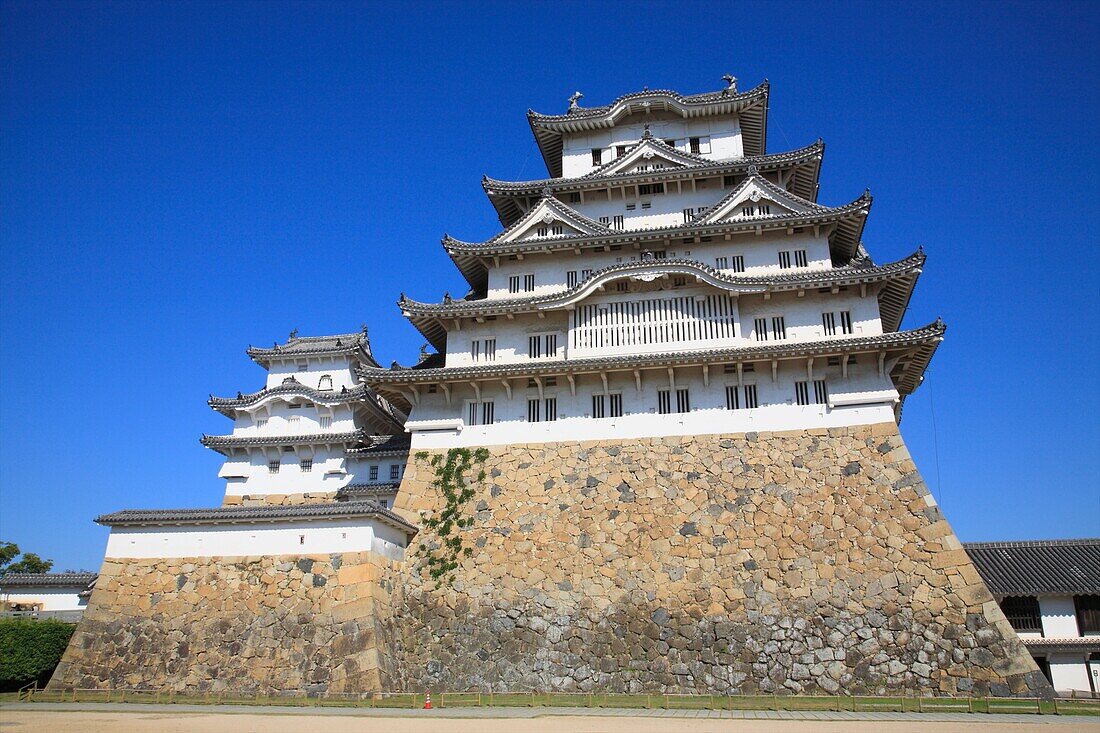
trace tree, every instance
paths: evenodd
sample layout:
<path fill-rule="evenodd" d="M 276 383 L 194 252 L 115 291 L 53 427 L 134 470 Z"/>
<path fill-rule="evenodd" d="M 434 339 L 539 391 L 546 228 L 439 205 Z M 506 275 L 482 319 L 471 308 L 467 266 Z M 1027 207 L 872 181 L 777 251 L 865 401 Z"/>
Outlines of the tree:
<path fill-rule="evenodd" d="M 16 557 L 20 555 L 20 548 L 14 543 L 0 541 L 0 575 L 12 573 L 47 573 L 53 566 L 53 560 L 43 559 L 35 553 L 23 553 L 19 560 L 15 561 Z"/>

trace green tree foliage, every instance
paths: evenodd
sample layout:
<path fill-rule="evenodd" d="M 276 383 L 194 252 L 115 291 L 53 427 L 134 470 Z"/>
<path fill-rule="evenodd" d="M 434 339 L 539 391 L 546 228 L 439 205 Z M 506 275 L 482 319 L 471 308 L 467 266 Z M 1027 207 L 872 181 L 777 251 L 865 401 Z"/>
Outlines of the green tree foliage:
<path fill-rule="evenodd" d="M 0 619 L 0 691 L 11 691 L 36 680 L 41 684 L 45 684 L 57 665 L 74 631 L 75 626 L 51 619 L 41 621 L 22 618 Z"/>
<path fill-rule="evenodd" d="M 53 560 L 43 559 L 35 553 L 23 553 L 21 558 L 17 562 L 15 558 L 20 555 L 20 548 L 14 543 L 0 541 L 0 575 L 11 573 L 47 573 L 53 566 Z"/>

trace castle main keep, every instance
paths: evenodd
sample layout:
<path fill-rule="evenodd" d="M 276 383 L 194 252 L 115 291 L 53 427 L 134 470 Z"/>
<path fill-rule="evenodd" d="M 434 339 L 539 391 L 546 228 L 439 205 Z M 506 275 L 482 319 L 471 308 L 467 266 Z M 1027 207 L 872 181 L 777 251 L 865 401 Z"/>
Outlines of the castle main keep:
<path fill-rule="evenodd" d="M 907 306 L 926 259 L 922 251 L 892 263 L 876 263 L 861 238 L 872 200 L 867 192 L 838 207 L 817 202 L 823 143 L 781 153 L 766 153 L 768 83 L 742 92 L 728 75 L 723 90 L 693 95 L 650 89 L 589 108 L 574 94 L 564 115 L 527 114 L 550 177 L 531 182 L 482 181 L 503 229 L 484 243 L 444 237 L 443 248 L 470 286 L 466 296 L 423 301 L 400 295 L 399 308 L 430 345 L 414 365 L 383 367 L 374 359 L 366 331 L 289 340 L 247 352 L 269 374 L 263 390 L 210 399 L 211 407 L 233 421 L 231 433 L 201 439 L 225 457 L 223 506 L 209 509 L 126 510 L 98 518 L 112 530 L 103 567 L 83 620 L 50 685 L 310 693 L 417 689 L 708 692 L 1046 694 L 1050 689 L 983 582 L 921 479 L 897 430 L 905 398 L 917 388 L 946 328 L 940 321 L 903 329 Z"/>

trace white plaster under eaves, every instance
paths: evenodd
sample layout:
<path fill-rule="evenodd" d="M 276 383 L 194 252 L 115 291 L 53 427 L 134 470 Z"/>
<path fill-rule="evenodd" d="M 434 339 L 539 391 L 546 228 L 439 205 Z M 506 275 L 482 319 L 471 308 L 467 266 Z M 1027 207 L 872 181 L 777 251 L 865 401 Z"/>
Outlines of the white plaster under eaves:
<path fill-rule="evenodd" d="M 173 526 L 138 526 L 114 527 L 108 540 L 106 558 L 166 558 L 248 556 L 255 555 L 278 556 L 371 551 L 395 560 L 402 560 L 407 539 L 404 532 L 369 518 L 345 519 L 304 519 L 299 521 L 246 524 L 195 523 Z"/>
<path fill-rule="evenodd" d="M 83 610 L 87 604 L 87 600 L 80 597 L 79 593 L 84 590 L 83 586 L 78 589 L 69 588 L 45 587 L 37 589 L 25 588 L 18 592 L 0 593 L 0 600 L 13 604 L 38 605 L 38 610 L 47 611 L 64 611 Z"/>

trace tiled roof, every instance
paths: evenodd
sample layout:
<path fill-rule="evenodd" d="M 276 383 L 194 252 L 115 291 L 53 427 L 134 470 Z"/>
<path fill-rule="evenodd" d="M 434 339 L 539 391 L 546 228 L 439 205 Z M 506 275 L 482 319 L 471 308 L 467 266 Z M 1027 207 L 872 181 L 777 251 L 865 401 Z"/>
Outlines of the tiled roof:
<path fill-rule="evenodd" d="M 1084 636 L 1086 637 L 1034 638 L 1020 638 L 1024 645 L 1030 653 L 1047 652 L 1100 652 L 1100 636 Z"/>
<path fill-rule="evenodd" d="M 767 107 L 769 84 L 766 79 L 762 84 L 745 92 L 738 92 L 731 87 L 715 92 L 691 95 L 684 95 L 672 90 L 646 90 L 621 96 L 608 105 L 587 108 L 576 106 L 563 115 L 547 115 L 528 110 L 528 120 L 551 176 L 558 177 L 562 172 L 562 136 L 566 134 L 614 127 L 619 120 L 628 115 L 658 111 L 671 111 L 684 118 L 688 118 L 719 114 L 738 114 L 742 131 L 743 147 L 748 154 L 763 154 L 766 149 Z"/>
<path fill-rule="evenodd" d="M 595 373 L 606 371 L 640 370 L 704 364 L 775 360 L 873 352 L 890 353 L 900 356 L 890 374 L 903 399 L 918 387 L 928 364 L 947 328 L 940 319 L 921 328 L 878 335 L 785 343 L 773 342 L 759 345 L 714 349 L 619 355 L 597 358 L 508 362 L 480 366 L 422 369 L 386 369 L 361 367 L 358 372 L 365 381 L 397 402 L 409 399 L 401 390 L 401 385 Z"/>
<path fill-rule="evenodd" d="M 796 171 L 787 188 L 806 199 L 816 200 L 820 167 L 825 147 L 820 139 L 813 144 L 788 152 L 718 160 L 705 159 L 701 164 L 608 174 L 604 172 L 615 160 L 577 178 L 554 178 L 513 182 L 483 177 L 482 186 L 496 209 L 504 227 L 511 226 L 523 213 L 516 201 L 540 195 L 546 188 L 556 195 L 592 189 L 602 189 L 608 185 L 625 186 L 651 182 L 664 182 L 730 175 L 744 175 L 751 166 L 763 171 L 787 170 L 793 167 Z"/>
<path fill-rule="evenodd" d="M 410 451 L 411 435 L 407 434 L 370 436 L 368 445 L 348 449 L 347 455 L 355 457 L 365 457 L 400 454 L 406 454 Z"/>
<path fill-rule="evenodd" d="M 726 274 L 697 260 L 682 258 L 639 260 L 611 265 L 595 271 L 575 286 L 550 294 L 512 298 L 446 300 L 441 303 L 422 303 L 402 296 L 398 303 L 404 316 L 440 351 L 445 349 L 447 329 L 440 319 L 534 312 L 571 306 L 578 297 L 588 294 L 607 282 L 643 271 L 657 271 L 695 276 L 706 283 L 741 293 L 758 293 L 887 281 L 895 285 L 884 287 L 879 295 L 884 331 L 898 330 L 912 291 L 926 259 L 922 249 L 895 263 L 876 266 L 868 258 L 854 259 L 846 265 L 826 270 L 811 270 L 780 274 L 758 275 Z"/>
<path fill-rule="evenodd" d="M 405 415 L 396 413 L 391 404 L 365 385 L 359 384 L 349 389 L 345 386 L 334 390 L 318 390 L 303 384 L 293 377 L 287 377 L 280 386 L 272 388 L 265 388 L 253 393 L 246 394 L 240 393 L 234 398 L 227 398 L 210 396 L 208 403 L 212 408 L 230 417 L 234 417 L 237 409 L 250 407 L 269 397 L 302 397 L 316 403 L 328 405 L 356 402 L 369 406 L 374 416 L 383 425 L 389 424 L 396 430 L 400 430 L 404 423 Z"/>
<path fill-rule="evenodd" d="M 97 573 L 91 572 L 62 572 L 60 573 L 8 573 L 0 576 L 0 589 L 34 587 L 85 587 L 97 579 Z"/>
<path fill-rule="evenodd" d="M 367 500 L 346 502 L 289 506 L 273 506 L 225 507 L 198 509 L 148 509 L 126 510 L 100 516 L 95 521 L 100 524 L 111 526 L 246 523 L 282 522 L 315 519 L 375 518 L 389 525 L 405 531 L 408 536 L 416 533 L 417 528 L 375 502 Z"/>
<path fill-rule="evenodd" d="M 262 436 L 203 435 L 200 441 L 205 447 L 217 450 L 245 447 L 275 447 L 293 445 L 347 444 L 360 442 L 368 437 L 365 429 L 347 432 L 331 433 L 321 432 L 300 435 Z"/>
<path fill-rule="evenodd" d="M 246 352 L 255 361 L 265 366 L 277 358 L 291 358 L 299 356 L 349 355 L 358 354 L 367 361 L 374 363 L 366 327 L 359 332 L 326 336 L 303 337 L 297 335 L 296 331 L 292 332 L 287 342 L 283 344 L 274 344 L 272 348 L 254 347 L 250 346 Z"/>
<path fill-rule="evenodd" d="M 498 242 L 493 239 L 478 243 L 461 241 L 445 234 L 442 245 L 470 285 L 479 292 L 484 290 L 487 280 L 487 266 L 484 259 L 499 255 L 523 253 L 543 253 L 628 244 L 662 243 L 677 239 L 732 234 L 757 234 L 766 230 L 832 224 L 837 225 L 828 235 L 833 262 L 845 264 L 859 251 L 863 229 L 872 203 L 870 192 L 866 193 L 848 204 L 836 207 L 828 207 L 813 203 L 811 211 L 774 216 L 726 220 L 714 223 L 683 223 L 660 227 L 626 230 L 613 230 L 606 234 Z"/>
<path fill-rule="evenodd" d="M 965 543 L 964 547 L 991 592 L 997 595 L 1100 594 L 1100 538 L 1073 540 L 1050 540 L 1007 542 Z"/>
<path fill-rule="evenodd" d="M 336 500 L 341 501 L 358 500 L 366 497 L 381 496 L 394 494 L 399 490 L 400 482 L 387 482 L 385 483 L 359 483 L 349 484 L 340 489 L 336 495 Z"/>

